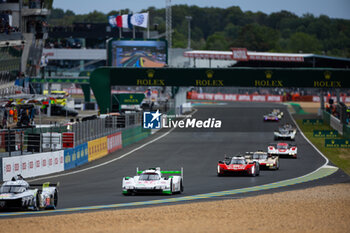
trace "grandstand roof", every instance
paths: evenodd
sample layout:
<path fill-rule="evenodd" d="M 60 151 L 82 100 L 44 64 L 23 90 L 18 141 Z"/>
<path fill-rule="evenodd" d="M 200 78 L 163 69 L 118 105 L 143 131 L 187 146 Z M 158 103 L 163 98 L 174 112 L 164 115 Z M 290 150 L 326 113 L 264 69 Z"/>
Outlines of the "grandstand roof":
<path fill-rule="evenodd" d="M 350 61 L 350 59 L 348 58 L 333 57 L 329 56 L 321 55 L 306 53 L 281 53 L 267 52 L 263 52 L 247 51 L 248 60 L 255 60 L 278 61 L 282 61 L 289 62 L 287 61 L 296 62 L 303 62 L 305 57 L 313 57 L 329 59 L 341 60 L 346 61 Z M 186 57 L 202 59 L 226 60 L 233 60 L 233 51 L 220 51 L 198 50 L 194 50 L 192 51 L 188 51 L 184 52 L 184 56 Z"/>
<path fill-rule="evenodd" d="M 279 64 L 283 63 L 283 66 L 289 66 L 286 64 L 291 63 L 290 65 L 296 67 L 327 67 L 346 68 L 350 68 L 350 59 L 348 58 L 333 57 L 329 56 L 306 53 L 286 53 L 264 52 L 247 51 L 246 49 L 242 48 L 233 48 L 233 51 L 214 51 L 196 50 L 183 52 L 185 57 L 200 59 L 227 60 L 238 61 L 234 66 L 276 66 L 280 66 Z M 234 51 L 239 50 L 238 56 L 234 57 Z"/>

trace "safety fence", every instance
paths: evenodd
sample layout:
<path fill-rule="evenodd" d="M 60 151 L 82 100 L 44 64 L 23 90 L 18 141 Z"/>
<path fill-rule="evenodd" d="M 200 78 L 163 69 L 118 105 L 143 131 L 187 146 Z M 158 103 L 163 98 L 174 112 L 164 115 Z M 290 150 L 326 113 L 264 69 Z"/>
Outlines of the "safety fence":
<path fill-rule="evenodd" d="M 143 139 L 151 134 L 151 130 L 142 128 L 141 123 L 142 117 L 141 113 L 134 113 L 132 114 L 126 114 L 122 116 L 109 116 L 105 118 L 75 123 L 67 126 L 67 132 L 53 132 L 49 130 L 44 133 L 38 134 L 34 131 L 28 133 L 23 130 L 11 131 L 9 138 L 15 138 L 14 143 L 10 142 L 10 146 L 13 150 L 11 156 L 2 157 L 0 164 L 0 174 L 3 181 L 8 180 L 15 175 L 20 174 L 26 178 L 39 176 L 71 169 L 86 163 L 103 157 L 110 153 Z M 15 145 L 22 140 L 25 142 L 21 148 L 24 148 L 20 153 L 14 154 L 14 151 L 20 147 Z M 51 151 L 44 153 L 38 153 L 49 149 Z"/>
<path fill-rule="evenodd" d="M 43 132 L 41 133 L 28 131 L 21 129 L 10 129 L 6 130 L 0 130 L 0 155 L 3 157 L 8 157 L 32 153 L 44 152 L 60 150 L 62 149 L 62 134 L 53 131 L 49 132 Z"/>
<path fill-rule="evenodd" d="M 50 124 L 50 127 L 42 128 L 15 129 L 1 130 L 0 133 L 0 156 L 4 157 L 51 151 L 73 148 L 89 141 L 119 132 L 123 129 L 126 129 L 141 125 L 142 115 L 141 113 L 128 113 L 130 114 L 108 116 L 104 118 L 97 118 L 89 120 L 77 122 L 69 123 L 65 125 Z"/>
<path fill-rule="evenodd" d="M 128 128 L 139 125 L 141 125 L 142 117 L 142 113 L 133 113 L 122 115 L 115 115 L 107 116 L 106 118 L 98 119 L 91 120 L 78 123 L 72 125 L 72 129 L 71 132 L 73 132 L 75 137 L 74 141 L 77 146 L 85 142 L 89 141 L 121 131 L 121 129 Z"/>

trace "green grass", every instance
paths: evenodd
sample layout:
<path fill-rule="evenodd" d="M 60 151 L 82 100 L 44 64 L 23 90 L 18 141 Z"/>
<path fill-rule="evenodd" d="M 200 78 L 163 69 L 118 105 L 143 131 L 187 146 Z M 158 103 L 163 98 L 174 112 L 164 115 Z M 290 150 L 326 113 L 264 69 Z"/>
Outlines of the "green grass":
<path fill-rule="evenodd" d="M 300 114 L 305 115 L 303 114 L 308 114 L 308 113 L 304 111 L 300 105 L 301 104 L 295 103 L 289 103 L 294 110 L 296 114 Z"/>
<path fill-rule="evenodd" d="M 313 130 L 333 130 L 330 126 L 326 125 L 303 125 L 302 123 L 302 119 L 295 120 L 306 137 L 328 158 L 331 162 L 340 168 L 348 174 L 350 175 L 350 149 L 342 148 L 326 148 L 325 145 L 324 140 L 326 138 L 317 138 L 313 136 Z M 340 138 L 342 137 L 337 137 Z"/>

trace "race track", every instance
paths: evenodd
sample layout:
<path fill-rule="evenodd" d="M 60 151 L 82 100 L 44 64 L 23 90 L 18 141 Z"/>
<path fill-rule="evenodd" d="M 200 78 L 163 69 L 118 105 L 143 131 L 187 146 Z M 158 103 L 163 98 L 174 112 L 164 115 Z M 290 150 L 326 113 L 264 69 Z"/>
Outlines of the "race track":
<path fill-rule="evenodd" d="M 280 124 L 292 121 L 284 105 L 255 103 L 231 103 L 226 105 L 212 105 L 198 106 L 198 110 L 194 116 L 198 119 L 216 118 L 222 121 L 222 128 L 218 130 L 198 129 L 176 129 L 166 136 L 123 158 L 112 163 L 82 172 L 50 179 L 51 182 L 60 182 L 59 209 L 64 208 L 122 203 L 169 198 L 169 196 L 122 196 L 121 181 L 123 176 L 133 176 L 137 166 L 141 169 L 158 166 L 165 170 L 176 170 L 184 167 L 184 182 L 185 192 L 175 197 L 178 197 L 255 186 L 301 176 L 310 173 L 325 163 L 325 159 L 310 146 L 298 132 L 295 143 L 298 147 L 298 159 L 280 159 L 280 171 L 262 171 L 258 177 L 216 177 L 217 160 L 223 160 L 224 154 L 232 155 L 238 152 L 254 151 L 260 149 L 266 150 L 269 143 L 273 142 L 273 132 Z M 280 123 L 270 122 L 263 122 L 262 116 L 270 111 L 273 107 L 284 108 L 285 115 Z M 77 170 L 93 166 L 117 157 L 144 143 L 141 142 L 128 148 L 123 149 L 94 162 L 79 168 Z M 152 135 L 149 140 L 158 136 L 160 134 Z M 40 182 L 48 180 L 44 179 Z"/>

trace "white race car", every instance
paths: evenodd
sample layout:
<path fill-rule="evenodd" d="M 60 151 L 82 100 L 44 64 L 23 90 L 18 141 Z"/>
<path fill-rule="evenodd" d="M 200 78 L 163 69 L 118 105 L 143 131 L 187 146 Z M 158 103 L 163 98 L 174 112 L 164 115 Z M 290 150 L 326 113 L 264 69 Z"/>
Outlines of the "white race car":
<path fill-rule="evenodd" d="M 143 194 L 148 193 L 168 194 L 170 195 L 176 193 L 180 193 L 184 191 L 183 184 L 183 170 L 181 167 L 181 171 L 161 171 L 159 167 L 155 168 L 150 168 L 146 170 L 142 171 L 137 170 L 137 175 L 133 177 L 124 177 L 122 181 L 122 191 L 124 195 L 127 195 L 141 193 Z M 165 177 L 164 174 L 169 174 L 170 176 Z M 178 175 L 170 175 L 172 174 L 180 174 Z"/>
<path fill-rule="evenodd" d="M 288 144 L 289 143 L 280 142 L 280 143 L 268 145 L 268 154 L 273 155 L 271 156 L 277 155 L 280 157 L 284 157 L 282 156 L 288 157 L 297 158 L 297 146 Z"/>
<path fill-rule="evenodd" d="M 259 151 L 255 151 L 257 152 L 246 152 L 245 157 L 247 161 L 251 162 L 255 162 L 259 163 L 260 167 L 260 169 L 264 169 L 277 170 L 279 169 L 279 157 L 277 156 L 269 156 L 267 152 Z"/>
<path fill-rule="evenodd" d="M 292 126 L 293 125 L 286 123 L 288 124 L 282 125 L 284 126 L 279 127 L 279 129 L 274 131 L 274 139 L 277 140 L 281 139 L 286 140 L 295 140 L 296 132 L 297 132 L 296 128 Z"/>
<path fill-rule="evenodd" d="M 43 184 L 29 185 L 29 183 L 25 181 L 21 175 L 17 175 L 19 176 L 13 177 L 11 181 L 7 181 L 3 183 L 0 189 L 0 209 L 16 209 L 25 210 L 32 209 L 30 210 L 52 209 L 56 209 L 58 202 L 58 184 L 51 184 L 47 182 Z"/>
<path fill-rule="evenodd" d="M 284 113 L 279 109 L 273 109 L 272 112 L 274 114 L 280 119 L 283 117 Z"/>

